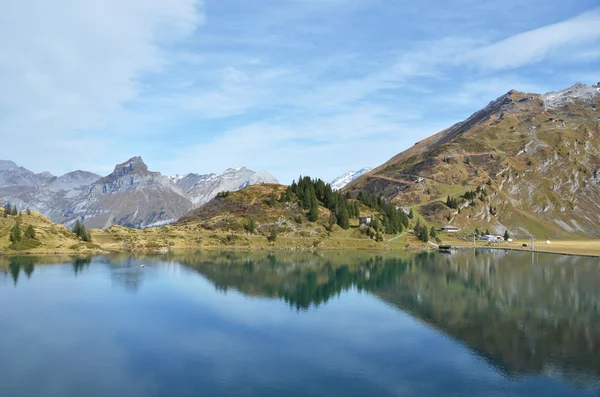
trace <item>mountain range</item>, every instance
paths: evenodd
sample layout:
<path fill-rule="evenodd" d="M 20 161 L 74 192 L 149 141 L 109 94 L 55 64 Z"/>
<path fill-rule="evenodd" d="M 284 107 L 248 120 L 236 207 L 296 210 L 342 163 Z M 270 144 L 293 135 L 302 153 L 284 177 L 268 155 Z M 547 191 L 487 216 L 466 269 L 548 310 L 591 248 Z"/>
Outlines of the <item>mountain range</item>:
<path fill-rule="evenodd" d="M 541 95 L 511 90 L 468 118 L 420 142 L 371 171 L 350 182 L 344 189 L 356 198 L 361 191 L 383 196 L 400 206 L 415 208 L 428 222 L 451 223 L 464 229 L 487 228 L 499 234 L 509 229 L 516 236 L 538 236 L 557 237 L 569 235 L 600 236 L 600 96 L 600 83 L 593 86 L 578 83 L 566 89 Z"/>
<path fill-rule="evenodd" d="M 133 157 L 127 161 L 117 165 L 112 173 L 104 177 L 90 172 L 77 170 L 58 177 L 47 172 L 36 174 L 10 161 L 0 160 L 0 202 L 4 203 L 9 202 L 21 209 L 27 208 L 41 212 L 56 222 L 68 225 L 79 219 L 87 226 L 93 228 L 105 228 L 115 224 L 139 228 L 143 228 L 168 224 L 178 219 L 190 210 L 200 206 L 213 198 L 221 191 L 233 191 L 255 184 L 278 182 L 276 178 L 264 171 L 256 172 L 243 167 L 229 169 L 221 174 L 211 174 L 203 175 L 192 173 L 185 175 L 165 176 L 158 172 L 149 171 L 141 157 Z"/>

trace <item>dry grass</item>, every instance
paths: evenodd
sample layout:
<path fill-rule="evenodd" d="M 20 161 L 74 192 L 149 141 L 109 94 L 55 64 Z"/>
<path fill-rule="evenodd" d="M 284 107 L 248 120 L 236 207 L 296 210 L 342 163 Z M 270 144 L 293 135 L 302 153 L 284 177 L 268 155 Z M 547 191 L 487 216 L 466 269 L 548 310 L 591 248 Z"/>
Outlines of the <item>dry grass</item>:
<path fill-rule="evenodd" d="M 0 254 L 14 255 L 33 254 L 43 255 L 50 254 L 71 254 L 84 255 L 101 253 L 102 249 L 97 245 L 83 242 L 77 239 L 65 226 L 53 223 L 45 216 L 33 210 L 30 215 L 23 213 L 19 216 L 21 221 L 22 231 L 28 226 L 32 225 L 36 233 L 36 239 L 39 244 L 31 244 L 25 245 L 25 249 L 18 250 L 12 249 L 9 237 L 10 231 L 17 221 L 17 216 L 4 217 L 4 210 L 0 208 Z"/>
<path fill-rule="evenodd" d="M 600 240 L 550 240 L 550 244 L 546 244 L 546 241 L 535 241 L 535 252 L 546 252 L 559 254 L 593 256 L 600 256 Z M 531 240 L 514 240 L 516 241 L 496 244 L 489 244 L 485 242 L 477 241 L 475 247 L 487 247 L 526 251 L 532 251 Z M 463 240 L 456 239 L 452 245 L 459 247 L 473 247 L 473 245 Z M 525 248 L 523 244 L 529 244 Z"/>

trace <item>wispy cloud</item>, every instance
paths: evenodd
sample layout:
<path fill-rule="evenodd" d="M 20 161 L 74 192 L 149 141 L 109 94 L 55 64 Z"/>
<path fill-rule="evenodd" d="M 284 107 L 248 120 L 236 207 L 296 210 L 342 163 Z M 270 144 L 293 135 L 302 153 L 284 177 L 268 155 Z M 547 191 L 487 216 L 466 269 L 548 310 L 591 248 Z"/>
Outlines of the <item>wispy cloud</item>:
<path fill-rule="evenodd" d="M 541 61 L 559 52 L 567 57 L 574 56 L 581 52 L 588 53 L 591 48 L 587 46 L 598 47 L 600 43 L 600 7 L 564 21 L 517 34 L 495 43 L 475 50 L 465 56 L 463 61 L 475 64 L 481 67 L 497 70 L 517 68 Z M 564 53 L 568 51 L 573 53 Z"/>
<path fill-rule="evenodd" d="M 50 3 L 33 0 L 13 2 L 0 13 L 0 87 L 0 137 L 14 136 L 0 147 L 0 158 L 10 158 L 37 171 L 65 172 L 78 167 L 104 173 L 129 156 L 141 154 L 153 169 L 169 172 L 215 172 L 236 164 L 267 169 L 285 182 L 303 172 L 329 179 L 346 170 L 377 165 L 426 136 L 464 118 L 507 90 L 544 91 L 559 89 L 594 75 L 599 66 L 596 48 L 600 46 L 600 9 L 590 7 L 594 0 L 581 0 L 541 8 L 543 0 L 491 2 L 460 0 L 454 8 L 439 0 L 424 0 L 410 9 L 381 0 L 260 0 L 244 2 L 233 0 L 108 0 L 91 4 L 68 0 Z"/>

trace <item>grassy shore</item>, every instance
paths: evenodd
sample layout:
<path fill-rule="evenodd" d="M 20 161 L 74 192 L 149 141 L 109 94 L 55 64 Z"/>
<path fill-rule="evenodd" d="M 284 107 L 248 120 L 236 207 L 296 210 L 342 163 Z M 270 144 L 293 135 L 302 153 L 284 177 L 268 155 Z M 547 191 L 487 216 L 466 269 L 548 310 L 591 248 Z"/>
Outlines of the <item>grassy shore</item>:
<path fill-rule="evenodd" d="M 559 254 L 600 257 L 600 240 L 551 240 L 549 245 L 544 241 L 536 241 L 535 246 L 531 246 L 531 240 L 516 240 L 512 242 L 508 242 L 496 244 L 489 244 L 485 242 L 477 242 L 475 245 L 469 244 L 463 240 L 456 240 L 453 246 L 459 248 L 471 248 L 475 247 L 484 248 L 493 248 L 532 252 L 543 252 Z M 525 248 L 523 244 L 529 244 Z"/>

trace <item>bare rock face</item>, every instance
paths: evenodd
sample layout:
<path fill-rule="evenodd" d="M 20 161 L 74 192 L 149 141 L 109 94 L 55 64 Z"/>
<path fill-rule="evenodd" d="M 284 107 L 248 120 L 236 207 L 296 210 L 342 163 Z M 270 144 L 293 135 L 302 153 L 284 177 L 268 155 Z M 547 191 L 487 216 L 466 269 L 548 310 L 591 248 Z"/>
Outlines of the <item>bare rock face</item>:
<path fill-rule="evenodd" d="M 83 221 L 88 227 L 97 228 L 108 227 L 115 224 L 139 228 L 150 227 L 172 223 L 189 211 L 207 202 L 216 196 L 218 192 L 237 190 L 252 184 L 267 183 L 277 183 L 276 179 L 266 172 L 255 172 L 243 167 L 229 170 L 220 175 L 214 174 L 202 175 L 192 174 L 167 177 L 158 172 L 151 172 L 141 157 L 133 157 L 127 161 L 117 165 L 112 173 L 104 177 L 93 173 L 79 170 L 57 177 L 47 174 L 37 174 L 18 166 L 13 161 L 0 161 L 0 203 L 9 201 L 22 209 L 34 209 L 50 217 L 53 221 L 63 223 L 68 226 L 78 219 Z"/>
<path fill-rule="evenodd" d="M 553 237 L 587 236 L 600 237 L 600 187 L 598 180 L 600 165 L 600 119 L 597 110 L 600 105 L 600 87 L 578 83 L 567 89 L 542 95 L 510 91 L 465 120 L 433 136 L 421 141 L 370 172 L 349 183 L 344 189 L 356 197 L 360 191 L 382 195 L 402 206 L 416 206 L 431 222 L 455 224 L 465 229 L 486 228 L 501 235 L 507 228 L 515 235 L 525 237 L 530 235 Z M 445 204 L 449 195 L 459 201 L 459 208 L 451 208 Z"/>
<path fill-rule="evenodd" d="M 600 95 L 600 88 L 597 84 L 591 87 L 581 83 L 578 83 L 566 89 L 556 92 L 551 92 L 543 95 L 544 105 L 546 109 L 553 109 L 562 107 L 569 103 L 580 102 L 593 102 L 596 97 Z"/>

